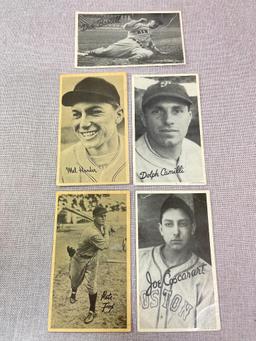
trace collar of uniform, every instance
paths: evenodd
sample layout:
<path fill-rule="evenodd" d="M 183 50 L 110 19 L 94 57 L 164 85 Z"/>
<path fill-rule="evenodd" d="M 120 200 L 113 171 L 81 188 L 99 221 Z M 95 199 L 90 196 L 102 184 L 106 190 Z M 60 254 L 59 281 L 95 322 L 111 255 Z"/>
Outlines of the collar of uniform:
<path fill-rule="evenodd" d="M 156 167 L 161 168 L 167 166 L 171 169 L 176 167 L 177 166 L 177 162 L 175 159 L 171 158 L 164 158 L 152 149 L 148 140 L 146 133 L 138 140 L 138 142 L 136 146 L 137 151 L 140 155 L 140 156 L 148 161 L 153 165 Z"/>
<path fill-rule="evenodd" d="M 165 271 L 169 269 L 171 270 L 171 275 L 172 277 L 177 274 L 188 270 L 193 267 L 196 262 L 198 261 L 198 257 L 193 253 L 192 252 L 192 256 L 184 263 L 180 265 L 169 267 L 167 265 L 164 261 L 161 255 L 161 249 L 162 249 L 164 245 L 160 245 L 156 247 L 155 247 L 153 251 L 154 262 L 155 261 L 158 266 L 159 264 L 161 269 L 165 269 Z"/>
<path fill-rule="evenodd" d="M 118 134 L 119 145 L 119 149 L 115 155 L 115 156 L 109 165 L 103 169 L 102 169 L 98 166 L 91 160 L 89 155 L 86 149 L 81 142 L 77 143 L 75 147 L 76 159 L 77 157 L 78 162 L 82 167 L 86 169 L 90 167 L 90 166 L 98 170 L 99 172 L 104 170 L 105 171 L 114 166 L 115 164 L 115 160 L 119 158 L 120 155 L 124 155 L 123 137 L 119 135 Z"/>

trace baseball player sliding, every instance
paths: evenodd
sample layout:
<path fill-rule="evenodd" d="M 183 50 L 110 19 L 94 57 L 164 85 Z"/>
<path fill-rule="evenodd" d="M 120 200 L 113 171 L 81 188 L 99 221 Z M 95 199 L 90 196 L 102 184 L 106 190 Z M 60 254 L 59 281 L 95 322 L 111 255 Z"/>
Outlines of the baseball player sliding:
<path fill-rule="evenodd" d="M 146 248 L 139 250 L 139 302 L 140 330 L 167 329 L 216 329 L 216 320 L 212 273 L 211 266 L 192 252 L 192 237 L 195 232 L 195 224 L 192 210 L 183 200 L 176 196 L 172 195 L 166 199 L 161 208 L 160 213 L 160 217 L 159 230 L 165 243 L 155 247 Z"/>
<path fill-rule="evenodd" d="M 163 52 L 158 49 L 153 42 L 151 36 L 151 30 L 155 29 L 161 25 L 162 25 L 162 22 L 158 20 L 152 20 L 148 21 L 146 18 L 142 18 L 138 20 L 133 20 L 125 24 L 122 28 L 128 32 L 128 33 L 126 38 L 119 41 L 106 47 L 101 47 L 96 49 L 78 53 L 78 55 L 85 56 L 91 56 L 113 58 L 127 58 L 129 63 L 136 63 L 144 60 L 149 59 L 155 54 L 167 55 L 170 52 Z"/>
<path fill-rule="evenodd" d="M 68 246 L 67 250 L 70 256 L 70 272 L 69 274 L 71 282 L 71 288 L 72 292 L 70 298 L 70 303 L 73 304 L 77 301 L 76 296 L 77 290 L 84 280 L 86 281 L 86 286 L 88 291 L 90 307 L 89 312 L 83 322 L 87 324 L 92 322 L 96 316 L 95 307 L 96 309 L 97 291 L 97 281 L 98 259 L 99 250 L 105 249 L 109 247 L 109 227 L 105 224 L 107 211 L 104 207 L 97 206 L 93 211 L 93 222 L 88 226 L 86 228 L 82 234 L 76 250 Z"/>

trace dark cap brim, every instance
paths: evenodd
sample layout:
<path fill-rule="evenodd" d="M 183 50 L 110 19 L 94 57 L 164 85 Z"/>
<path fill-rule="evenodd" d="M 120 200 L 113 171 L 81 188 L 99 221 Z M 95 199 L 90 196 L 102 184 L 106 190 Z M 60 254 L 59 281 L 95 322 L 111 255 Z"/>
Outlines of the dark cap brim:
<path fill-rule="evenodd" d="M 63 95 L 62 100 L 62 105 L 65 106 L 72 106 L 80 102 L 97 102 L 116 101 L 116 100 L 110 97 L 102 95 L 103 94 L 97 94 L 88 92 L 80 91 L 70 91 Z"/>
<path fill-rule="evenodd" d="M 98 216 L 104 214 L 108 213 L 106 212 L 108 211 L 104 208 L 100 208 L 102 209 L 96 209 L 96 213 L 94 209 L 93 214 L 93 216 Z"/>
<path fill-rule="evenodd" d="M 192 105 L 193 103 L 189 97 L 185 97 L 176 93 L 167 92 L 169 93 L 163 92 L 159 92 L 157 93 L 152 95 L 142 102 L 142 106 L 144 106 L 150 102 L 152 100 L 160 97 L 164 97 L 178 99 L 183 102 L 187 104 L 188 105 Z"/>

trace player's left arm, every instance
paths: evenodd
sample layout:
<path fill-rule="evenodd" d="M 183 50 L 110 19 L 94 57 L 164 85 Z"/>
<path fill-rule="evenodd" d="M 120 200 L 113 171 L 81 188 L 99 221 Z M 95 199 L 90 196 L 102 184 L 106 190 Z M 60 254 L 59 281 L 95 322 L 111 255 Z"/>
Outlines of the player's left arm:
<path fill-rule="evenodd" d="M 152 40 L 152 38 L 149 43 L 149 48 L 156 54 L 164 55 L 168 55 L 169 53 L 170 52 L 165 52 L 158 49 Z"/>
<path fill-rule="evenodd" d="M 201 329 L 216 329 L 216 310 L 214 290 L 213 282 L 212 273 L 211 267 L 209 266 L 210 269 L 208 273 L 205 274 L 202 283 L 198 284 L 199 289 L 198 302 L 196 309 L 197 309 L 197 315 L 196 328 Z"/>
<path fill-rule="evenodd" d="M 162 55 L 168 55 L 169 53 L 170 52 L 165 52 L 158 49 L 152 41 L 152 48 L 150 49 L 152 49 L 154 53 Z"/>

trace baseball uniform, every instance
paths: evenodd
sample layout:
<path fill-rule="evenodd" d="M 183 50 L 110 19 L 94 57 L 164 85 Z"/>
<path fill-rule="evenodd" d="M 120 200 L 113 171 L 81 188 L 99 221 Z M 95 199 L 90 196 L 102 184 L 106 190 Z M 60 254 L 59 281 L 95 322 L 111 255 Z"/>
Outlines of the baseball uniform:
<path fill-rule="evenodd" d="M 80 286 L 84 279 L 86 279 L 86 286 L 90 295 L 97 293 L 97 281 L 98 257 L 98 251 L 107 248 L 109 243 L 109 236 L 107 232 L 105 238 L 94 224 L 94 223 L 90 223 L 90 225 L 86 226 L 83 233 L 82 233 L 80 242 L 78 243 L 78 247 L 75 254 L 70 261 L 70 271 L 69 273 L 71 281 L 71 287 L 76 290 Z"/>
<path fill-rule="evenodd" d="M 146 134 L 143 134 L 136 142 L 135 152 L 136 154 L 136 178 L 138 182 L 147 183 L 167 182 L 178 183 L 182 182 L 191 183 L 205 183 L 203 172 L 203 165 L 201 149 L 197 144 L 185 138 L 182 143 L 182 151 L 178 160 L 164 158 L 157 154 L 151 147 Z"/>
<path fill-rule="evenodd" d="M 169 267 L 164 263 L 161 254 L 161 249 L 164 245 L 139 250 L 139 326 L 140 330 L 160 329 L 216 329 L 215 304 L 213 287 L 212 270 L 210 265 L 193 253 L 188 261 L 181 265 Z"/>
<path fill-rule="evenodd" d="M 103 47 L 95 49 L 90 51 L 90 55 L 101 57 L 107 57 L 126 58 L 139 59 L 150 58 L 153 54 L 152 50 L 155 46 L 152 41 L 151 36 L 150 29 L 147 23 L 143 22 L 140 22 L 140 20 L 132 20 L 132 21 L 124 25 L 124 29 L 128 32 L 127 38 L 121 40 L 105 48 Z"/>
<path fill-rule="evenodd" d="M 123 137 L 120 136 L 119 141 L 120 140 L 119 149 L 114 157 L 110 163 L 105 167 L 100 167 L 91 159 L 82 143 L 79 142 L 67 149 L 63 151 L 61 155 L 60 166 L 60 173 L 59 178 L 61 183 L 98 183 L 125 182 L 127 179 L 127 163 L 125 159 L 126 154 L 124 148 Z"/>

